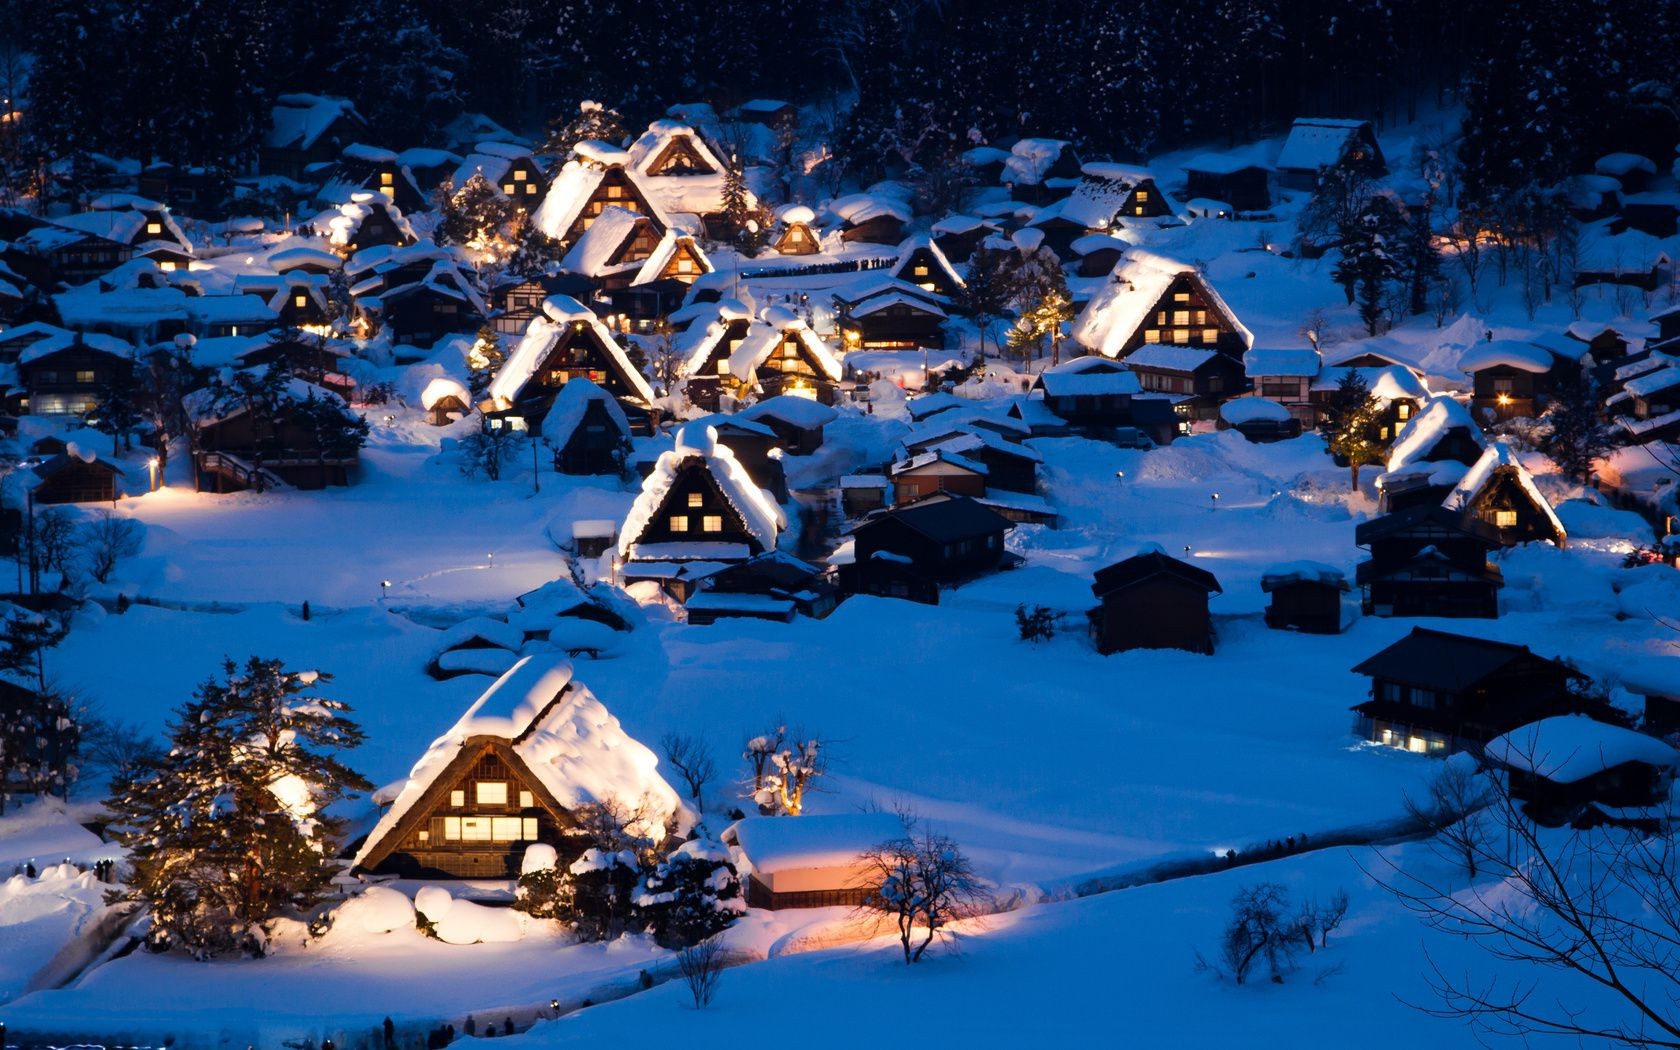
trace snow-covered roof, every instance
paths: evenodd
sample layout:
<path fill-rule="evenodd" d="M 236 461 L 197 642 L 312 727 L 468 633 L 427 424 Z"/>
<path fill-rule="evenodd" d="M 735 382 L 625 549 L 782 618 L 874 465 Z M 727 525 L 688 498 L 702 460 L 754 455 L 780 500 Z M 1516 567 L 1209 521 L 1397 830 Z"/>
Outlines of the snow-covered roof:
<path fill-rule="evenodd" d="M 469 738 L 490 737 L 506 742 L 541 786 L 565 809 L 616 801 L 632 807 L 640 805 L 644 825 L 633 831 L 656 838 L 687 830 L 695 816 L 657 771 L 658 759 L 650 749 L 627 734 L 618 721 L 573 673 L 572 664 L 559 654 L 525 656 L 497 680 L 446 733 L 432 743 L 411 770 L 407 780 L 358 853 L 356 864 L 363 864 L 423 798 L 436 780 L 460 755 Z"/>
<path fill-rule="evenodd" d="M 1649 175 L 1656 174 L 1656 164 L 1650 159 L 1641 155 L 1628 152 L 1616 152 L 1601 157 L 1594 163 L 1594 171 L 1599 174 L 1622 178 L 1635 172 L 1639 172 Z"/>
<path fill-rule="evenodd" d="M 1612 236 L 1601 227 L 1589 227 L 1581 232 L 1572 259 L 1577 274 L 1598 275 L 1648 275 L 1658 267 L 1671 265 L 1672 259 L 1668 253 L 1673 241 L 1656 238 L 1638 229 L 1630 228 Z M 1624 204 L 1637 203 L 1633 197 L 1624 199 Z"/>
<path fill-rule="evenodd" d="M 960 287 L 966 283 L 944 253 L 928 234 L 915 234 L 901 242 L 897 248 L 897 263 L 894 268 L 895 274 L 903 268 L 918 249 L 926 250 L 930 255 L 935 265 L 943 272 L 947 279 Z M 914 283 L 913 277 L 901 277 L 901 279 Z"/>
<path fill-rule="evenodd" d="M 1560 715 L 1539 720 L 1498 737 L 1486 744 L 1485 756 L 1494 763 L 1563 784 L 1575 783 L 1629 762 L 1640 762 L 1671 770 L 1680 764 L 1680 752 L 1661 740 L 1634 730 L 1597 721 L 1583 715 Z"/>
<path fill-rule="evenodd" d="M 417 240 L 416 235 L 408 220 L 384 193 L 360 192 L 352 194 L 350 200 L 342 203 L 318 216 L 315 221 L 316 225 L 328 229 L 330 242 L 336 245 L 347 246 L 353 242 L 363 223 L 377 211 L 383 211 L 401 235 L 412 241 Z"/>
<path fill-rule="evenodd" d="M 308 245 L 297 245 L 273 252 L 267 258 L 267 265 L 277 273 L 282 273 L 305 266 L 312 266 L 327 270 L 338 270 L 343 264 L 342 259 L 334 253 Z"/>
<path fill-rule="evenodd" d="M 515 651 L 524 643 L 524 632 L 506 622 L 481 616 L 462 621 L 443 631 L 433 647 L 434 658 L 446 652 L 476 643 L 483 643 L 491 647 Z"/>
<path fill-rule="evenodd" d="M 352 118 L 359 124 L 363 122 L 350 99 L 331 96 L 297 93 L 278 96 L 272 112 L 272 125 L 264 144 L 272 148 L 293 148 L 307 150 L 340 118 Z"/>
<path fill-rule="evenodd" d="M 662 119 L 653 121 L 644 133 L 633 142 L 628 151 L 629 166 L 639 174 L 648 175 L 648 168 L 675 138 L 686 136 L 701 160 L 716 172 L 723 171 L 724 165 L 697 131 L 689 125 L 675 120 Z"/>
<path fill-rule="evenodd" d="M 424 410 L 429 411 L 441 401 L 447 398 L 456 398 L 465 406 L 471 407 L 472 399 L 468 388 L 456 379 L 444 376 L 440 376 L 432 379 L 421 393 L 421 403 Z"/>
<path fill-rule="evenodd" d="M 1251 377 L 1272 376 L 1315 378 L 1323 367 L 1320 353 L 1313 349 L 1256 349 L 1246 351 L 1243 358 L 1246 374 Z"/>
<path fill-rule="evenodd" d="M 1131 249 L 1116 265 L 1107 280 L 1073 322 L 1072 335 L 1083 347 L 1116 358 L 1131 337 L 1148 319 L 1151 311 L 1180 274 L 1190 275 L 1207 297 L 1211 306 L 1228 316 L 1246 345 L 1253 345 L 1253 336 L 1210 284 L 1189 265 L 1139 249 Z"/>
<path fill-rule="evenodd" d="M 1505 366 L 1532 373 L 1544 373 L 1551 370 L 1555 362 L 1551 353 L 1526 341 L 1516 340 L 1496 340 L 1477 343 L 1462 353 L 1459 362 L 1460 368 L 1468 374 L 1494 367 Z"/>
<path fill-rule="evenodd" d="M 766 874 L 797 869 L 841 868 L 857 865 L 863 852 L 906 835 L 901 820 L 892 813 L 853 813 L 830 815 L 804 815 L 797 817 L 752 817 L 738 822 L 725 833 L 737 845 L 754 871 Z"/>
<path fill-rule="evenodd" d="M 1278 170 L 1316 172 L 1319 168 L 1338 164 L 1349 141 L 1367 122 L 1359 120 L 1300 118 L 1295 121 L 1275 165 Z"/>
<path fill-rule="evenodd" d="M 1413 370 L 1401 365 L 1355 367 L 1331 366 L 1322 371 L 1312 384 L 1313 391 L 1331 391 L 1337 389 L 1343 376 L 1350 372 L 1359 374 L 1364 380 L 1370 393 L 1384 403 L 1400 400 L 1422 401 L 1430 395 Z"/>
<path fill-rule="evenodd" d="M 692 304 L 691 308 L 699 312 L 695 319 L 710 314 L 705 325 L 693 324 L 677 335 L 675 347 L 684 359 L 683 376 L 694 375 L 703 368 L 718 343 L 727 333 L 733 323 L 743 320 L 751 320 L 751 312 L 746 305 L 735 299 L 723 298 L 714 303 Z"/>
<path fill-rule="evenodd" d="M 828 202 L 826 209 L 837 218 L 849 225 L 857 225 L 873 219 L 886 216 L 908 223 L 912 217 L 912 210 L 908 204 L 896 197 L 884 194 L 863 192 L 843 196 Z"/>
<path fill-rule="evenodd" d="M 98 210 L 62 216 L 48 220 L 53 226 L 106 239 L 121 244 L 138 246 L 158 241 L 190 253 L 192 244 L 170 214 L 161 209 L 144 212 L 136 209 Z M 157 223 L 157 231 L 149 230 L 148 223 Z"/>
<path fill-rule="evenodd" d="M 729 368 L 732 374 L 743 380 L 752 379 L 786 337 L 797 339 L 815 363 L 817 368 L 831 381 L 839 381 L 842 373 L 839 361 L 823 341 L 798 314 L 784 307 L 774 306 L 766 310 L 762 319 L 751 324 L 745 336 L 732 352 L 729 359 Z"/>
<path fill-rule="evenodd" d="M 786 524 L 785 515 L 769 494 L 757 486 L 729 448 L 719 443 L 714 428 L 687 425 L 677 431 L 674 447 L 660 455 L 629 511 L 620 534 L 618 549 L 620 556 L 628 560 L 637 557 L 638 541 L 665 503 L 682 467 L 692 460 L 700 460 L 726 499 L 739 515 L 747 532 L 765 550 L 775 549 L 778 533 Z M 657 556 L 661 551 L 647 551 Z"/>
<path fill-rule="evenodd" d="M 874 295 L 856 303 L 848 309 L 852 317 L 868 316 L 894 306 L 905 306 L 915 311 L 929 314 L 940 317 L 945 317 L 947 312 L 927 298 L 902 291 L 893 290 Z"/>
<path fill-rule="evenodd" d="M 1289 409 L 1277 402 L 1266 398 L 1254 396 L 1236 398 L 1225 402 L 1220 409 L 1221 419 L 1234 426 L 1256 422 L 1286 422 L 1290 417 Z"/>
<path fill-rule="evenodd" d="M 1211 174 L 1224 175 L 1254 168 L 1271 171 L 1271 166 L 1247 156 L 1217 153 L 1202 153 L 1183 163 L 1182 168 L 1188 172 L 1201 172 Z"/>
<path fill-rule="evenodd" d="M 1394 472 L 1424 459 L 1447 433 L 1456 428 L 1464 428 L 1477 444 L 1486 449 L 1487 439 L 1467 408 L 1451 397 L 1439 396 L 1429 401 L 1401 430 L 1390 450 L 1387 466 L 1388 471 Z"/>
<path fill-rule="evenodd" d="M 1261 588 L 1266 594 L 1282 586 L 1295 583 L 1314 582 L 1338 587 L 1343 590 L 1348 590 L 1345 573 L 1339 569 L 1323 563 L 1309 560 L 1297 560 L 1272 565 L 1263 570 L 1261 577 Z"/>
<path fill-rule="evenodd" d="M 577 377 L 565 383 L 555 397 L 550 411 L 545 415 L 538 435 L 555 447 L 563 447 L 571 438 L 593 403 L 601 403 L 626 440 L 630 432 L 629 423 L 621 406 L 615 397 L 586 377 Z"/>
<path fill-rule="evenodd" d="M 1113 371 L 1092 370 L 1063 372 L 1047 370 L 1038 378 L 1038 384 L 1049 397 L 1134 395 L 1141 392 L 1141 384 L 1137 375 L 1128 369 Z"/>
<path fill-rule="evenodd" d="M 838 411 L 813 399 L 786 395 L 780 395 L 757 403 L 739 414 L 750 420 L 774 419 L 796 427 L 809 428 L 824 426 L 837 418 Z"/>
<path fill-rule="evenodd" d="M 574 324 L 582 324 L 591 328 L 614 361 L 625 380 L 642 399 L 652 402 L 654 394 L 646 379 L 632 364 L 610 332 L 594 313 L 569 296 L 555 294 L 544 301 L 541 315 L 532 319 L 514 352 L 510 355 L 490 385 L 488 392 L 492 398 L 513 402 L 546 358 L 567 327 Z"/>
<path fill-rule="evenodd" d="M 715 268 L 696 238 L 691 234 L 673 227 L 666 231 L 649 256 L 642 264 L 631 282 L 632 286 L 644 285 L 660 279 L 664 271 L 679 248 L 684 248 L 692 254 L 704 274 L 715 272 Z"/>
<path fill-rule="evenodd" d="M 644 218 L 637 212 L 616 205 L 605 207 L 561 260 L 560 266 L 563 271 L 589 277 L 605 276 L 609 271 L 610 260 L 631 236 L 637 225 Z M 613 267 L 613 271 L 640 268 L 641 261 L 620 263 Z"/>
<path fill-rule="evenodd" d="M 1021 185 L 1037 185 L 1070 145 L 1068 141 L 1044 138 L 1023 138 L 1012 146 L 1001 177 L 1003 182 Z"/>
<path fill-rule="evenodd" d="M 1558 537 L 1563 537 L 1567 532 L 1548 500 L 1542 495 L 1533 478 L 1506 443 L 1499 441 L 1488 446 L 1478 460 L 1466 472 L 1443 502 L 1443 506 L 1453 510 L 1462 510 L 1470 506 L 1484 487 L 1499 473 L 1514 477 L 1528 497 L 1545 516 Z"/>
<path fill-rule="evenodd" d="M 1043 210 L 1033 220 L 1039 225 L 1053 214 L 1093 229 L 1108 228 L 1139 183 L 1152 177 L 1146 170 L 1108 163 L 1083 165 L 1083 176 L 1071 194 L 1057 206 Z"/>
<path fill-rule="evenodd" d="M 559 239 L 565 237 L 604 177 L 608 168 L 585 160 L 571 160 L 564 165 L 554 179 L 533 218 L 535 225 L 549 237 Z M 672 221 L 655 196 L 648 192 L 639 175 L 623 167 L 624 174 L 647 201 L 652 212 L 650 216 L 661 229 L 670 228 Z"/>
<path fill-rule="evenodd" d="M 1125 358 L 1126 365 L 1133 368 L 1157 368 L 1188 373 L 1192 372 L 1206 364 L 1219 354 L 1215 349 L 1165 344 L 1147 344 L 1139 347 Z"/>

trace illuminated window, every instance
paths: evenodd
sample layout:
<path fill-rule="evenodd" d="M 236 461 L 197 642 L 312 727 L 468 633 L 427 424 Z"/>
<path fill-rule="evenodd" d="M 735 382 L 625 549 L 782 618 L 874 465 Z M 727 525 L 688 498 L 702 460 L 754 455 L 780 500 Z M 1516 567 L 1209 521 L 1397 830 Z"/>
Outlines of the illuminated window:
<path fill-rule="evenodd" d="M 518 841 L 521 837 L 523 824 L 522 817 L 493 817 L 492 822 L 492 837 L 494 841 L 501 842 Z"/>
<path fill-rule="evenodd" d="M 721 359 L 716 362 L 717 374 L 721 376 L 729 374 L 729 365 L 727 360 Z"/>
<path fill-rule="evenodd" d="M 1407 402 L 1400 402 L 1397 406 L 1397 418 L 1402 421 L 1408 420 L 1411 416 L 1412 408 L 1411 404 Z"/>
<path fill-rule="evenodd" d="M 508 786 L 506 782 L 496 781 L 480 781 L 475 783 L 475 801 L 480 805 L 506 805 L 508 797 Z"/>
<path fill-rule="evenodd" d="M 694 508 L 702 507 L 704 503 L 704 498 L 702 493 L 698 492 L 692 492 L 687 494 L 687 507 Z"/>
<path fill-rule="evenodd" d="M 534 804 L 534 797 L 532 792 L 528 790 L 520 790 L 518 794 L 519 804 L 520 808 L 524 809 L 533 808 Z"/>
<path fill-rule="evenodd" d="M 459 808 L 465 806 L 465 793 L 464 789 L 451 790 L 450 797 L 450 806 Z"/>
<path fill-rule="evenodd" d="M 538 819 L 533 817 L 523 818 L 523 832 L 521 837 L 525 840 L 530 841 L 535 841 L 539 838 L 538 823 Z"/>
<path fill-rule="evenodd" d="M 1135 196 L 1136 200 L 1140 203 L 1147 202 L 1150 198 L 1149 191 L 1140 189 L 1136 191 Z"/>
<path fill-rule="evenodd" d="M 165 272 L 171 272 L 177 269 L 177 263 L 172 260 L 164 260 L 160 262 L 160 269 Z"/>
<path fill-rule="evenodd" d="M 294 306 L 300 308 L 306 307 L 307 302 L 307 297 L 301 294 L 294 297 Z"/>
<path fill-rule="evenodd" d="M 1168 315 L 1166 311 L 1159 311 L 1157 314 L 1156 323 L 1162 325 L 1166 325 Z"/>
<path fill-rule="evenodd" d="M 616 185 L 609 185 L 606 189 L 606 194 L 609 199 L 619 199 L 623 197 L 623 187 Z"/>
<path fill-rule="evenodd" d="M 1172 324 L 1181 326 L 1188 325 L 1191 323 L 1189 310 L 1175 310 L 1172 316 L 1173 317 Z"/>
<path fill-rule="evenodd" d="M 444 817 L 444 838 L 448 841 L 459 841 L 461 838 L 461 819 L 458 817 Z"/>
<path fill-rule="evenodd" d="M 487 842 L 492 841 L 492 817 L 464 817 L 459 819 L 461 826 L 460 837 L 462 841 L 473 842 Z"/>
<path fill-rule="evenodd" d="M 420 842 L 424 843 L 429 841 L 430 833 L 428 829 L 422 829 L 418 831 L 418 838 Z"/>
<path fill-rule="evenodd" d="M 522 169 L 518 169 L 513 172 L 512 177 L 515 182 L 525 182 L 527 178 L 527 172 Z"/>
<path fill-rule="evenodd" d="M 90 384 L 96 382 L 96 377 L 94 371 L 90 370 L 78 370 L 75 374 L 75 382 L 79 384 Z"/>
<path fill-rule="evenodd" d="M 1160 342 L 1160 331 L 1156 329 L 1147 329 L 1144 334 L 1146 343 L 1152 344 L 1156 344 Z"/>
<path fill-rule="evenodd" d="M 1201 335 L 1203 343 L 1217 343 L 1219 336 L 1219 330 L 1216 328 L 1203 328 Z"/>
<path fill-rule="evenodd" d="M 674 515 L 670 517 L 669 526 L 671 532 L 688 532 L 688 517 L 684 515 Z"/>
<path fill-rule="evenodd" d="M 1144 216 L 1146 213 L 1146 208 L 1142 206 L 1135 207 L 1135 214 L 1138 216 Z"/>
<path fill-rule="evenodd" d="M 1517 524 L 1517 513 L 1513 510 L 1499 510 L 1495 512 L 1495 526 L 1501 528 L 1514 528 Z"/>
<path fill-rule="evenodd" d="M 1195 313 L 1195 323 L 1199 325 L 1203 325 L 1207 324 L 1207 312 L 1204 310 L 1197 310 Z"/>
<path fill-rule="evenodd" d="M 719 515 L 704 515 L 702 521 L 703 531 L 710 533 L 721 532 L 723 528 L 723 518 Z"/>
<path fill-rule="evenodd" d="M 394 185 L 394 172 L 384 171 L 380 173 L 380 182 L 383 187 L 390 187 Z"/>
<path fill-rule="evenodd" d="M 1388 426 L 1385 425 L 1379 428 L 1379 440 L 1388 441 L 1390 431 Z"/>
<path fill-rule="evenodd" d="M 513 195 L 516 191 L 516 187 L 511 183 L 504 183 L 502 186 L 502 191 L 506 194 Z"/>
<path fill-rule="evenodd" d="M 525 185 L 524 192 L 528 195 L 535 195 L 537 187 L 534 183 L 526 183 Z"/>
<path fill-rule="evenodd" d="M 146 225 L 146 233 L 155 235 L 162 233 L 162 225 L 158 222 L 148 222 Z"/>
<path fill-rule="evenodd" d="M 1176 303 L 1188 303 L 1190 300 L 1190 296 L 1188 292 L 1179 292 L 1174 293 L 1173 300 Z"/>
<path fill-rule="evenodd" d="M 929 275 L 929 268 L 925 265 L 918 265 L 913 268 L 913 274 L 918 277 L 924 277 Z"/>
<path fill-rule="evenodd" d="M 1173 343 L 1184 344 L 1188 342 L 1188 338 L 1189 332 L 1185 329 L 1173 329 L 1171 333 Z"/>

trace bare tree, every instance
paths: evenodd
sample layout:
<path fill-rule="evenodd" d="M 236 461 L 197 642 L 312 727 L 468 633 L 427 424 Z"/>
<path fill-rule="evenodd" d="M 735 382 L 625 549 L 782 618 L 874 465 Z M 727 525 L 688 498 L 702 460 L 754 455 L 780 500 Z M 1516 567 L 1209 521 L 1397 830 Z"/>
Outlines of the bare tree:
<path fill-rule="evenodd" d="M 1244 984 L 1257 965 L 1266 963 L 1274 982 L 1281 982 L 1285 973 L 1293 967 L 1294 938 L 1291 934 L 1286 890 L 1281 885 L 1268 882 L 1242 888 L 1232 899 L 1232 915 L 1222 936 L 1220 956 L 1236 984 Z"/>
<path fill-rule="evenodd" d="M 157 739 L 141 725 L 118 718 L 107 717 L 91 709 L 83 718 L 81 753 L 87 764 L 108 772 L 113 780 L 129 779 L 136 775 L 151 761 L 162 759 L 165 753 Z"/>
<path fill-rule="evenodd" d="M 119 516 L 108 510 L 102 510 L 94 520 L 83 525 L 78 531 L 78 537 L 89 572 L 99 583 L 106 583 L 120 561 L 138 554 L 142 546 L 142 526 L 135 520 Z"/>
<path fill-rule="evenodd" d="M 743 745 L 743 758 L 747 760 L 751 786 L 747 796 L 757 801 L 765 788 L 766 780 L 773 768 L 772 758 L 781 748 L 786 731 L 784 726 L 778 726 L 772 734 L 764 734 L 748 738 Z M 773 812 L 773 808 L 768 810 L 760 803 L 761 810 L 767 813 Z"/>
<path fill-rule="evenodd" d="M 727 956 L 720 937 L 713 936 L 681 950 L 677 957 L 678 968 L 691 994 L 695 1009 L 705 1009 L 714 997 L 727 961 Z"/>
<path fill-rule="evenodd" d="M 935 939 L 942 936 L 951 922 L 976 913 L 984 895 L 978 878 L 957 843 L 949 837 L 917 826 L 915 818 L 905 815 L 903 834 L 868 850 L 861 856 L 866 894 L 862 909 L 892 916 L 897 926 L 906 965 L 917 963 Z"/>
<path fill-rule="evenodd" d="M 1303 903 L 1295 918 L 1295 926 L 1310 954 L 1328 946 L 1328 936 L 1340 926 L 1350 906 L 1349 897 L 1345 890 L 1340 890 L 1324 903 L 1319 903 L 1315 896 Z"/>
<path fill-rule="evenodd" d="M 75 559 L 80 539 L 71 513 L 63 508 L 53 506 L 37 516 L 34 538 L 38 568 L 59 572 L 60 578 L 58 590 L 68 589 L 75 575 Z"/>
<path fill-rule="evenodd" d="M 1606 826 L 1591 830 L 1542 829 L 1532 822 L 1504 783 L 1490 784 L 1486 812 L 1493 829 L 1475 845 L 1476 868 L 1483 878 L 1465 887 L 1441 878 L 1437 870 L 1404 868 L 1397 859 L 1383 857 L 1377 880 L 1434 929 L 1479 945 L 1492 959 L 1521 966 L 1515 978 L 1448 972 L 1432 960 L 1427 978 L 1439 1003 L 1421 1008 L 1434 1015 L 1468 1022 L 1483 1033 L 1524 1039 L 1538 1035 L 1559 1035 L 1617 1045 L 1680 1048 L 1680 968 L 1675 965 L 1680 942 L 1680 863 L 1671 820 L 1659 820 L 1660 831 L 1648 833 Z M 1539 969 L 1558 975 L 1560 983 L 1540 994 Z M 1569 993 L 1571 989 L 1594 992 L 1589 1000 Z"/>
<path fill-rule="evenodd" d="M 1489 783 L 1466 756 L 1453 756 L 1446 760 L 1427 786 L 1421 800 L 1403 795 L 1403 805 L 1409 815 L 1432 834 L 1438 850 L 1464 869 L 1469 877 L 1475 878 L 1478 872 L 1477 862 L 1486 844 L 1489 828 L 1480 811 L 1488 802 Z"/>
<path fill-rule="evenodd" d="M 661 748 L 667 763 L 685 783 L 698 811 L 704 813 L 703 793 L 706 786 L 715 776 L 717 769 L 715 760 L 710 750 L 698 736 L 670 732 L 661 737 Z"/>

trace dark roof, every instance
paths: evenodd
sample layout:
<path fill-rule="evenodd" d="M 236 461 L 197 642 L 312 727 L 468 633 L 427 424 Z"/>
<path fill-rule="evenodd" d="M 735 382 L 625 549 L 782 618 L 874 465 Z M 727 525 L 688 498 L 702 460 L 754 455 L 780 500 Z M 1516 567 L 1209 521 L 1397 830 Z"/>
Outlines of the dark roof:
<path fill-rule="evenodd" d="M 1496 529 L 1477 519 L 1465 519 L 1457 512 L 1436 504 L 1425 504 L 1398 511 L 1356 525 L 1355 541 L 1358 546 L 1367 546 L 1373 541 L 1427 526 L 1435 527 L 1481 541 L 1490 548 L 1501 546 Z"/>
<path fill-rule="evenodd" d="M 80 465 L 91 466 L 98 470 L 102 470 L 115 476 L 122 473 L 122 468 L 102 459 L 96 458 L 86 459 L 64 452 L 54 456 L 34 468 L 35 474 L 44 479 L 49 478 L 69 468 Z"/>
<path fill-rule="evenodd" d="M 1007 530 L 1013 527 L 1010 521 L 972 498 L 946 493 L 936 493 L 915 502 L 875 512 L 851 530 L 854 535 L 890 519 L 896 521 L 935 542 L 952 542 Z"/>
<path fill-rule="evenodd" d="M 1351 669 L 1354 673 L 1398 681 L 1446 692 L 1462 692 L 1491 676 L 1516 664 L 1547 665 L 1566 677 L 1585 677 L 1563 664 L 1538 655 L 1525 646 L 1417 627 L 1408 635 Z"/>
<path fill-rule="evenodd" d="M 822 576 L 822 569 L 778 550 L 771 550 L 706 577 L 705 588 L 723 591 L 769 587 L 785 590 L 798 590 L 815 582 Z"/>
<path fill-rule="evenodd" d="M 1092 592 L 1099 597 L 1134 586 L 1158 575 L 1168 575 L 1211 593 L 1223 593 L 1218 581 L 1211 572 L 1171 557 L 1160 551 L 1150 551 L 1122 561 L 1099 570 L 1095 573 Z"/>

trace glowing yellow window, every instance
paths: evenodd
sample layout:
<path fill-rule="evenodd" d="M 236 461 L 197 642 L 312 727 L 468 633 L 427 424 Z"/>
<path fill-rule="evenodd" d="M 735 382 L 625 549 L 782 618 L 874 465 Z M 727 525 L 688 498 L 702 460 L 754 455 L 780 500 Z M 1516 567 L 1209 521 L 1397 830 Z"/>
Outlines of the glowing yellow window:
<path fill-rule="evenodd" d="M 1412 410 L 1411 404 L 1407 402 L 1402 402 L 1397 405 L 1397 416 L 1399 420 L 1404 421 L 1410 418 Z"/>
<path fill-rule="evenodd" d="M 618 199 L 623 197 L 623 187 L 616 185 L 608 185 L 606 194 L 609 199 Z"/>
<path fill-rule="evenodd" d="M 506 805 L 508 797 L 508 786 L 506 782 L 496 781 L 480 781 L 475 783 L 475 801 L 481 805 Z"/>
<path fill-rule="evenodd" d="M 1190 300 L 1190 296 L 1188 292 L 1178 292 L 1174 294 L 1173 301 L 1176 303 L 1188 303 Z"/>
<path fill-rule="evenodd" d="M 1197 310 L 1195 313 L 1195 323 L 1199 325 L 1205 325 L 1207 322 L 1207 312 L 1204 310 Z"/>
<path fill-rule="evenodd" d="M 506 194 L 512 195 L 511 194 L 515 193 L 515 186 L 511 183 L 504 183 L 502 186 L 502 191 Z"/>
<path fill-rule="evenodd" d="M 525 183 L 524 192 L 528 195 L 534 195 L 537 188 L 534 183 Z"/>
<path fill-rule="evenodd" d="M 534 804 L 534 797 L 532 792 L 528 790 L 520 790 L 518 794 L 519 804 L 520 808 L 525 809 L 533 808 Z"/>
<path fill-rule="evenodd" d="M 465 806 L 465 791 L 462 789 L 451 790 L 450 797 L 450 806 L 459 808 Z"/>
<path fill-rule="evenodd" d="M 384 171 L 380 173 L 380 184 L 385 187 L 390 187 L 394 185 L 394 172 Z"/>
<path fill-rule="evenodd" d="M 698 492 L 692 492 L 687 494 L 687 506 L 691 508 L 698 508 L 703 506 L 703 494 Z"/>
<path fill-rule="evenodd" d="M 492 840 L 498 842 L 508 842 L 520 840 L 523 823 L 521 817 L 493 817 L 492 822 Z"/>
<path fill-rule="evenodd" d="M 1202 330 L 1202 341 L 1206 343 L 1217 343 L 1219 336 L 1219 330 L 1216 328 L 1206 328 Z"/>
<path fill-rule="evenodd" d="M 1166 311 L 1159 311 L 1157 314 L 1157 324 L 1163 325 L 1167 324 L 1168 314 Z"/>
<path fill-rule="evenodd" d="M 1513 510 L 1499 510 L 1495 512 L 1495 525 L 1499 528 L 1514 528 L 1517 524 L 1517 513 Z"/>
<path fill-rule="evenodd" d="M 146 232 L 149 234 L 161 234 L 162 230 L 161 222 L 148 222 L 146 225 Z"/>
<path fill-rule="evenodd" d="M 307 297 L 301 294 L 294 297 L 294 305 L 299 308 L 305 307 L 307 303 Z"/>
<path fill-rule="evenodd" d="M 687 532 L 689 523 L 686 515 L 672 515 L 669 521 L 669 527 L 671 532 Z"/>
<path fill-rule="evenodd" d="M 1172 342 L 1179 344 L 1187 344 L 1189 332 L 1185 329 L 1172 329 Z"/>
<path fill-rule="evenodd" d="M 703 531 L 710 533 L 721 532 L 723 528 L 723 518 L 719 515 L 704 515 L 702 521 Z"/>
<path fill-rule="evenodd" d="M 1172 317 L 1172 324 L 1181 326 L 1188 325 L 1191 323 L 1189 310 L 1174 310 Z"/>
<path fill-rule="evenodd" d="M 1144 334 L 1146 343 L 1153 344 L 1157 344 L 1161 342 L 1159 329 L 1147 329 Z"/>
<path fill-rule="evenodd" d="M 462 838 L 461 831 L 461 819 L 458 817 L 444 817 L 444 838 L 448 841 L 458 841 Z"/>
<path fill-rule="evenodd" d="M 718 376 L 724 376 L 729 374 L 729 365 L 727 360 L 721 359 L 716 362 L 716 368 Z"/>
<path fill-rule="evenodd" d="M 538 819 L 533 817 L 527 817 L 523 819 L 523 833 L 521 837 L 527 841 L 535 841 L 539 838 L 538 823 Z"/>
<path fill-rule="evenodd" d="M 920 277 L 924 277 L 929 275 L 929 268 L 925 265 L 918 265 L 913 268 L 914 275 Z"/>
<path fill-rule="evenodd" d="M 165 272 L 171 272 L 177 270 L 177 263 L 172 260 L 162 260 L 159 265 L 161 270 Z"/>
<path fill-rule="evenodd" d="M 485 842 L 492 841 L 492 818 L 488 817 L 459 817 L 461 826 L 461 840 L 471 842 Z"/>
<path fill-rule="evenodd" d="M 1140 203 L 1147 202 L 1150 198 L 1149 191 L 1140 189 L 1136 191 L 1135 196 L 1136 200 Z"/>
<path fill-rule="evenodd" d="M 527 178 L 527 172 L 521 168 L 513 172 L 512 177 L 515 182 L 524 182 Z"/>

